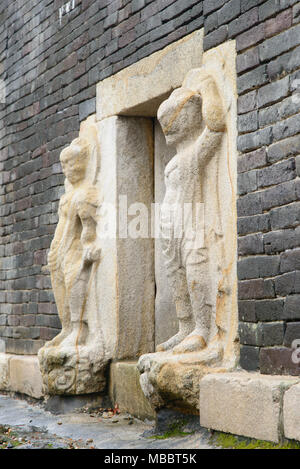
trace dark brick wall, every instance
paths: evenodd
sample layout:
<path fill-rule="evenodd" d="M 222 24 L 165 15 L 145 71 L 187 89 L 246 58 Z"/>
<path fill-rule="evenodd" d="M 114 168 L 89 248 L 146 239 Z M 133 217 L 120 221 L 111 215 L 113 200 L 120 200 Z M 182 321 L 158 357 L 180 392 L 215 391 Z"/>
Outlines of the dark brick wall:
<path fill-rule="evenodd" d="M 230 22 L 227 29 L 228 37 L 236 37 L 238 55 L 237 60 L 238 82 L 238 148 L 241 153 L 238 163 L 238 233 L 239 237 L 238 252 L 239 302 L 241 357 L 241 365 L 248 370 L 260 369 L 264 373 L 282 373 L 299 374 L 299 368 L 293 364 L 289 349 L 294 339 L 299 339 L 300 301 L 300 173 L 296 166 L 296 158 L 300 151 L 300 96 L 295 94 L 296 80 L 300 78 L 300 45 L 299 2 L 289 1 L 242 1 L 239 20 Z M 245 23 L 251 26 L 250 32 L 240 31 Z M 239 30 L 236 36 L 236 26 Z"/>
<path fill-rule="evenodd" d="M 276 374 L 300 374 L 300 367 L 292 361 L 291 345 L 295 339 L 300 339 L 300 159 L 300 105 L 300 94 L 296 96 L 297 84 L 300 89 L 300 2 L 293 0 L 211 0 L 203 3 L 204 27 L 205 31 L 204 48 L 209 49 L 229 39 L 235 39 L 237 51 L 238 125 L 238 149 L 240 153 L 238 161 L 238 225 L 239 333 L 241 345 L 241 366 L 247 370 Z"/>
<path fill-rule="evenodd" d="M 48 274 L 42 270 L 55 227 L 58 199 L 63 191 L 59 152 L 78 133 L 80 121 L 95 111 L 95 83 L 203 26 L 205 31 L 204 46 L 206 50 L 234 37 L 237 44 L 239 158 L 238 162 L 239 306 L 241 350 L 241 366 L 250 370 L 261 368 L 263 372 L 286 372 L 281 363 L 291 363 L 288 348 L 294 338 L 298 338 L 300 314 L 300 160 L 300 100 L 295 99 L 295 80 L 300 78 L 300 2 L 292 0 L 75 0 L 75 8 L 59 20 L 59 8 L 65 4 L 64 0 L 14 1 L 0 0 L 0 78 L 4 80 L 7 88 L 7 102 L 0 107 L 0 154 L 1 186 L 0 228 L 1 232 L 0 261 L 0 336 L 5 339 L 8 353 L 35 353 L 42 343 L 57 334 L 59 326 Z"/>
<path fill-rule="evenodd" d="M 5 105 L 0 105 L 0 237 L 0 337 L 5 340 L 7 352 L 35 354 L 44 342 L 56 335 L 60 327 L 48 274 L 42 270 L 46 263 L 46 255 L 56 226 L 58 200 L 64 189 L 59 157 L 62 148 L 78 134 L 80 121 L 95 112 L 96 83 L 108 76 L 203 26 L 202 3 L 197 0 L 75 0 L 75 8 L 59 20 L 59 8 L 68 2 L 64 0 L 0 0 L 0 79 L 5 81 L 7 96 Z"/>

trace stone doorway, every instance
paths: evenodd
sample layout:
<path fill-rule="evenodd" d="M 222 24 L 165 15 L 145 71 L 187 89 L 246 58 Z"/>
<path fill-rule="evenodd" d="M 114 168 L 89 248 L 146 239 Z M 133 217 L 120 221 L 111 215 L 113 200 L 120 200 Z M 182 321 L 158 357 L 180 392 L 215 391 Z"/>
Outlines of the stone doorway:
<path fill-rule="evenodd" d="M 217 226 L 219 217 L 222 221 L 222 232 L 218 233 L 223 240 L 216 248 L 212 247 L 212 252 L 209 269 L 213 272 L 214 315 L 225 335 L 224 346 L 225 368 L 234 367 L 238 356 L 237 331 L 236 220 L 236 109 L 235 72 L 235 43 L 228 44 L 221 50 L 216 50 L 203 55 L 202 48 L 202 33 L 199 31 L 163 50 L 141 61 L 98 84 L 97 93 L 97 119 L 99 128 L 107 126 L 111 121 L 117 130 L 113 137 L 116 143 L 115 157 L 117 170 L 117 185 L 115 195 L 131 193 L 130 184 L 118 184 L 129 176 L 134 181 L 141 175 L 136 171 L 134 159 L 127 158 L 124 166 L 126 139 L 117 137 L 129 133 L 126 128 L 131 129 L 131 135 L 135 134 L 136 146 L 142 145 L 137 136 L 143 134 L 142 129 L 146 122 L 151 131 L 143 135 L 148 141 L 148 146 L 144 144 L 144 153 L 140 152 L 138 157 L 144 166 L 142 181 L 142 186 L 136 188 L 135 201 L 143 201 L 140 196 L 147 190 L 148 195 L 144 201 L 149 209 L 152 202 L 162 202 L 165 193 L 164 176 L 165 166 L 175 153 L 175 149 L 167 148 L 164 136 L 156 118 L 159 105 L 166 100 L 173 90 L 180 87 L 189 71 L 201 67 L 205 60 L 219 65 L 221 73 L 216 77 L 219 81 L 219 89 L 226 104 L 228 133 L 221 146 L 218 168 L 214 162 L 209 169 L 205 181 L 207 194 L 211 194 L 206 205 L 211 226 Z M 176 334 L 178 328 L 174 305 L 167 279 L 159 240 L 144 240 L 144 249 L 136 251 L 137 242 L 130 248 L 131 240 L 117 239 L 116 258 L 118 263 L 128 267 L 128 253 L 130 253 L 131 276 L 128 282 L 128 268 L 118 270 L 118 292 L 126 292 L 124 285 L 134 285 L 134 296 L 140 298 L 146 293 L 139 266 L 142 252 L 149 254 L 152 248 L 152 255 L 144 256 L 148 264 L 143 263 L 143 273 L 148 272 L 147 279 L 151 277 L 153 282 L 143 303 L 147 305 L 147 341 L 142 341 L 152 355 L 157 345 Z M 114 364 L 113 379 L 111 383 L 115 400 L 121 402 L 117 383 L 121 381 L 121 370 L 125 360 L 131 360 L 132 372 L 136 374 L 136 360 L 145 353 L 140 348 L 132 347 L 138 337 L 145 336 L 145 329 L 139 328 L 140 319 L 145 312 L 136 307 L 136 303 L 118 304 L 118 329 L 115 339 L 114 359 L 120 362 Z M 192 392 L 193 398 L 190 404 L 194 408 L 199 392 L 199 370 L 195 368 L 192 373 L 195 377 Z M 188 369 L 183 363 L 180 373 L 179 382 Z M 126 325 L 130 316 L 132 325 L 129 336 Z M 152 170 L 148 167 L 149 157 L 152 161 Z M 111 163 L 111 154 L 106 157 Z M 138 373 L 134 379 L 139 382 Z M 122 302 L 125 297 L 118 296 Z M 171 361 L 176 358 L 170 356 Z"/>
<path fill-rule="evenodd" d="M 97 89 L 97 119 L 101 135 L 101 127 L 109 126 L 108 122 L 114 119 L 126 127 L 131 128 L 131 135 L 136 128 L 136 134 L 140 133 L 145 121 L 152 126 L 152 134 L 151 139 L 153 164 L 152 175 L 147 165 L 149 155 L 139 155 L 148 169 L 140 181 L 145 182 L 149 190 L 148 196 L 143 200 L 144 187 L 141 191 L 136 187 L 135 197 L 137 201 L 146 203 L 151 214 L 151 202 L 162 202 L 164 195 L 164 169 L 167 163 L 174 154 L 174 149 L 167 148 L 164 136 L 156 118 L 158 107 L 171 93 L 175 89 L 180 87 L 188 70 L 199 67 L 202 62 L 203 48 L 202 44 L 203 38 L 203 31 L 197 31 L 190 35 L 157 52 L 98 84 Z M 161 250 L 159 240 L 144 240 L 148 250 L 154 249 L 152 260 L 148 257 L 146 270 L 153 278 L 152 294 L 149 289 L 147 301 L 148 313 L 152 318 L 152 343 L 148 342 L 149 352 L 153 352 L 156 346 L 176 333 L 178 327 L 174 304 L 172 300 L 170 288 L 166 281 L 166 276 L 161 254 Z M 123 151 L 117 149 L 119 169 L 117 169 L 117 179 L 124 181 L 124 174 L 130 175 L 133 180 L 140 176 L 136 171 L 134 164 L 130 167 L 130 158 L 123 164 L 119 154 L 125 155 Z M 138 359 L 141 351 L 136 349 L 134 354 L 122 351 L 117 347 L 116 355 L 118 359 Z M 137 296 L 144 296 L 144 290 L 143 284 L 138 280 L 139 272 L 133 271 L 131 278 L 137 280 L 135 292 Z M 129 258 L 124 253 L 129 247 L 131 240 L 117 240 L 117 245 L 122 246 L 124 257 Z M 128 188 L 125 183 L 116 188 L 116 195 L 127 194 Z M 134 252 L 132 257 L 139 263 L 138 253 Z M 149 149 L 149 131 L 146 137 Z M 135 308 L 135 314 L 139 315 L 139 310 Z M 118 343 L 123 341 L 119 334 Z M 133 240 L 135 244 L 141 240 Z M 135 331 L 138 336 L 141 331 Z M 128 336 L 123 342 L 128 342 Z M 101 158 L 105 157 L 102 151 Z M 150 194 L 152 189 L 152 201 Z"/>

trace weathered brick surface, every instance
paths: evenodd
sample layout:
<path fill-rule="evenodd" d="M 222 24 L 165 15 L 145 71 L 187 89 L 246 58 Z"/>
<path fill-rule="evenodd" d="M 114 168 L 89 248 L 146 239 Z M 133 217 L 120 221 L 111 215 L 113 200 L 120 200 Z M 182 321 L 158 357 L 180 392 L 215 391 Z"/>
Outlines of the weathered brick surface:
<path fill-rule="evenodd" d="M 292 358 L 293 352 L 292 348 L 282 347 L 269 347 L 267 348 L 262 348 L 260 352 L 259 364 L 261 372 L 265 374 L 279 374 L 296 376 L 300 376 L 300 363 L 294 363 Z"/>
<path fill-rule="evenodd" d="M 241 322 L 239 328 L 240 340 L 241 344 L 245 345 L 256 346 L 260 347 L 263 346 L 274 346 L 283 344 L 284 337 L 285 327 L 283 322 L 276 321 L 278 322 L 258 323 L 251 323 Z"/>
<path fill-rule="evenodd" d="M 197 29 L 204 27 L 204 49 L 210 49 L 229 39 L 235 39 L 237 51 L 238 127 L 238 241 L 239 311 L 241 342 L 241 367 L 250 370 L 261 368 L 263 372 L 286 372 L 287 366 L 280 366 L 280 356 L 286 362 L 290 353 L 288 348 L 290 339 L 298 333 L 300 321 L 300 159 L 300 102 L 299 98 L 300 56 L 299 1 L 290 0 L 75 0 L 75 9 L 59 18 L 59 9 L 66 0 L 29 1 L 18 4 L 4 0 L 0 4 L 0 77 L 6 84 L 6 103 L 0 105 L 0 336 L 5 340 L 8 353 L 36 353 L 39 347 L 57 333 L 60 327 L 48 274 L 43 269 L 47 261 L 47 254 L 57 221 L 57 205 L 64 188 L 59 159 L 60 150 L 77 135 L 80 122 L 95 111 L 95 84 L 105 78 Z"/>
<path fill-rule="evenodd" d="M 259 364 L 260 348 L 258 347 L 243 345 L 241 345 L 240 350 L 240 364 L 242 368 L 248 371 L 257 371 L 259 368 Z"/>
<path fill-rule="evenodd" d="M 300 152 L 300 101 L 297 94 L 300 63 L 299 3 L 293 0 L 279 1 L 241 1 L 240 16 L 228 24 L 228 36 L 237 40 L 238 106 L 238 148 L 240 152 L 238 160 L 238 242 L 239 310 L 241 347 L 241 366 L 251 371 L 261 366 L 263 372 L 286 373 L 287 366 L 279 366 L 279 356 L 286 361 L 287 353 L 268 353 L 276 346 L 290 346 L 289 338 L 297 335 L 300 305 L 298 248 L 300 244 L 299 178 L 300 170 L 299 156 Z M 219 27 L 213 28 L 211 20 L 209 34 L 210 38 Z M 264 324 L 269 324 L 268 329 L 264 330 Z M 264 351 L 260 360 L 260 349 Z"/>

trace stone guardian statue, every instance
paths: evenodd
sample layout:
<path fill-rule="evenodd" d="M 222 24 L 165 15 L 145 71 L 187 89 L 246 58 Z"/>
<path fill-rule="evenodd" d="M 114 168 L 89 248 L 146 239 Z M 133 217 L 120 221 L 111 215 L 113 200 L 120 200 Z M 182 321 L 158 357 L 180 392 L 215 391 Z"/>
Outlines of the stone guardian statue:
<path fill-rule="evenodd" d="M 165 168 L 165 195 L 160 212 L 160 237 L 163 259 L 166 267 L 168 283 L 173 295 L 179 327 L 177 333 L 156 347 L 156 353 L 142 355 L 138 363 L 141 387 L 154 408 L 173 407 L 194 412 L 199 408 L 199 384 L 202 377 L 209 373 L 219 373 L 235 369 L 238 359 L 237 271 L 236 194 L 237 165 L 236 132 L 236 104 L 237 100 L 234 43 L 204 53 L 203 66 L 188 71 L 181 87 L 173 91 L 167 100 L 160 105 L 157 116 L 168 145 L 175 147 L 176 153 Z"/>
<path fill-rule="evenodd" d="M 199 204 L 204 204 L 203 191 L 205 169 L 211 159 L 216 157 L 216 153 L 226 127 L 222 102 L 213 77 L 203 68 L 199 83 L 199 90 L 195 91 L 182 87 L 174 91 L 168 99 L 162 103 L 158 111 L 158 119 L 165 135 L 167 144 L 176 146 L 177 153 L 168 164 L 165 170 L 165 179 L 166 191 L 161 213 L 161 226 L 163 251 L 169 280 L 173 294 L 179 326 L 179 331 L 176 335 L 157 347 L 157 351 L 173 350 L 174 353 L 180 353 L 200 351 L 206 347 L 209 340 L 212 311 L 211 292 L 211 282 L 208 263 L 208 250 L 204 240 L 204 245 L 200 247 L 187 236 L 186 227 L 183 222 L 183 215 L 186 204 L 190 204 L 194 208 Z M 181 236 L 176 234 L 176 225 L 182 224 L 183 231 Z M 195 226 L 197 231 L 201 226 Z"/>
<path fill-rule="evenodd" d="M 50 271 L 52 286 L 60 320 L 62 325 L 62 331 L 39 351 L 39 358 L 45 386 L 49 394 L 79 394 L 99 391 L 104 380 L 103 369 L 106 362 L 103 351 L 103 341 L 97 320 L 97 303 L 91 308 L 88 304 L 91 295 L 97 296 L 96 271 L 101 259 L 101 251 L 97 236 L 100 202 L 96 178 L 99 168 L 99 147 L 96 126 L 89 121 L 82 126 L 79 137 L 61 152 L 60 159 L 63 172 L 66 178 L 66 192 L 60 199 L 58 212 L 59 220 L 48 256 L 48 266 Z"/>

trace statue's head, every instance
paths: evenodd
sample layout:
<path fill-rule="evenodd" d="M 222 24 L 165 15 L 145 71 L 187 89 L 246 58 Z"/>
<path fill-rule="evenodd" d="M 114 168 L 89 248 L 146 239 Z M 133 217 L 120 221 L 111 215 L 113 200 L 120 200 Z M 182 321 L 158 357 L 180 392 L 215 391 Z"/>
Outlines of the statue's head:
<path fill-rule="evenodd" d="M 166 139 L 168 145 L 175 145 L 180 142 L 189 138 L 189 136 L 194 136 L 195 132 L 200 130 L 202 122 L 202 99 L 200 94 L 182 87 L 172 92 L 172 93 L 168 99 L 162 103 L 158 110 L 158 114 L 157 115 Z"/>
<path fill-rule="evenodd" d="M 60 159 L 62 167 L 63 172 L 68 180 L 72 185 L 76 184 L 80 182 L 85 178 L 87 166 L 89 158 L 90 148 L 88 143 L 86 139 L 82 138 L 78 138 L 73 140 L 71 144 L 61 152 Z"/>

